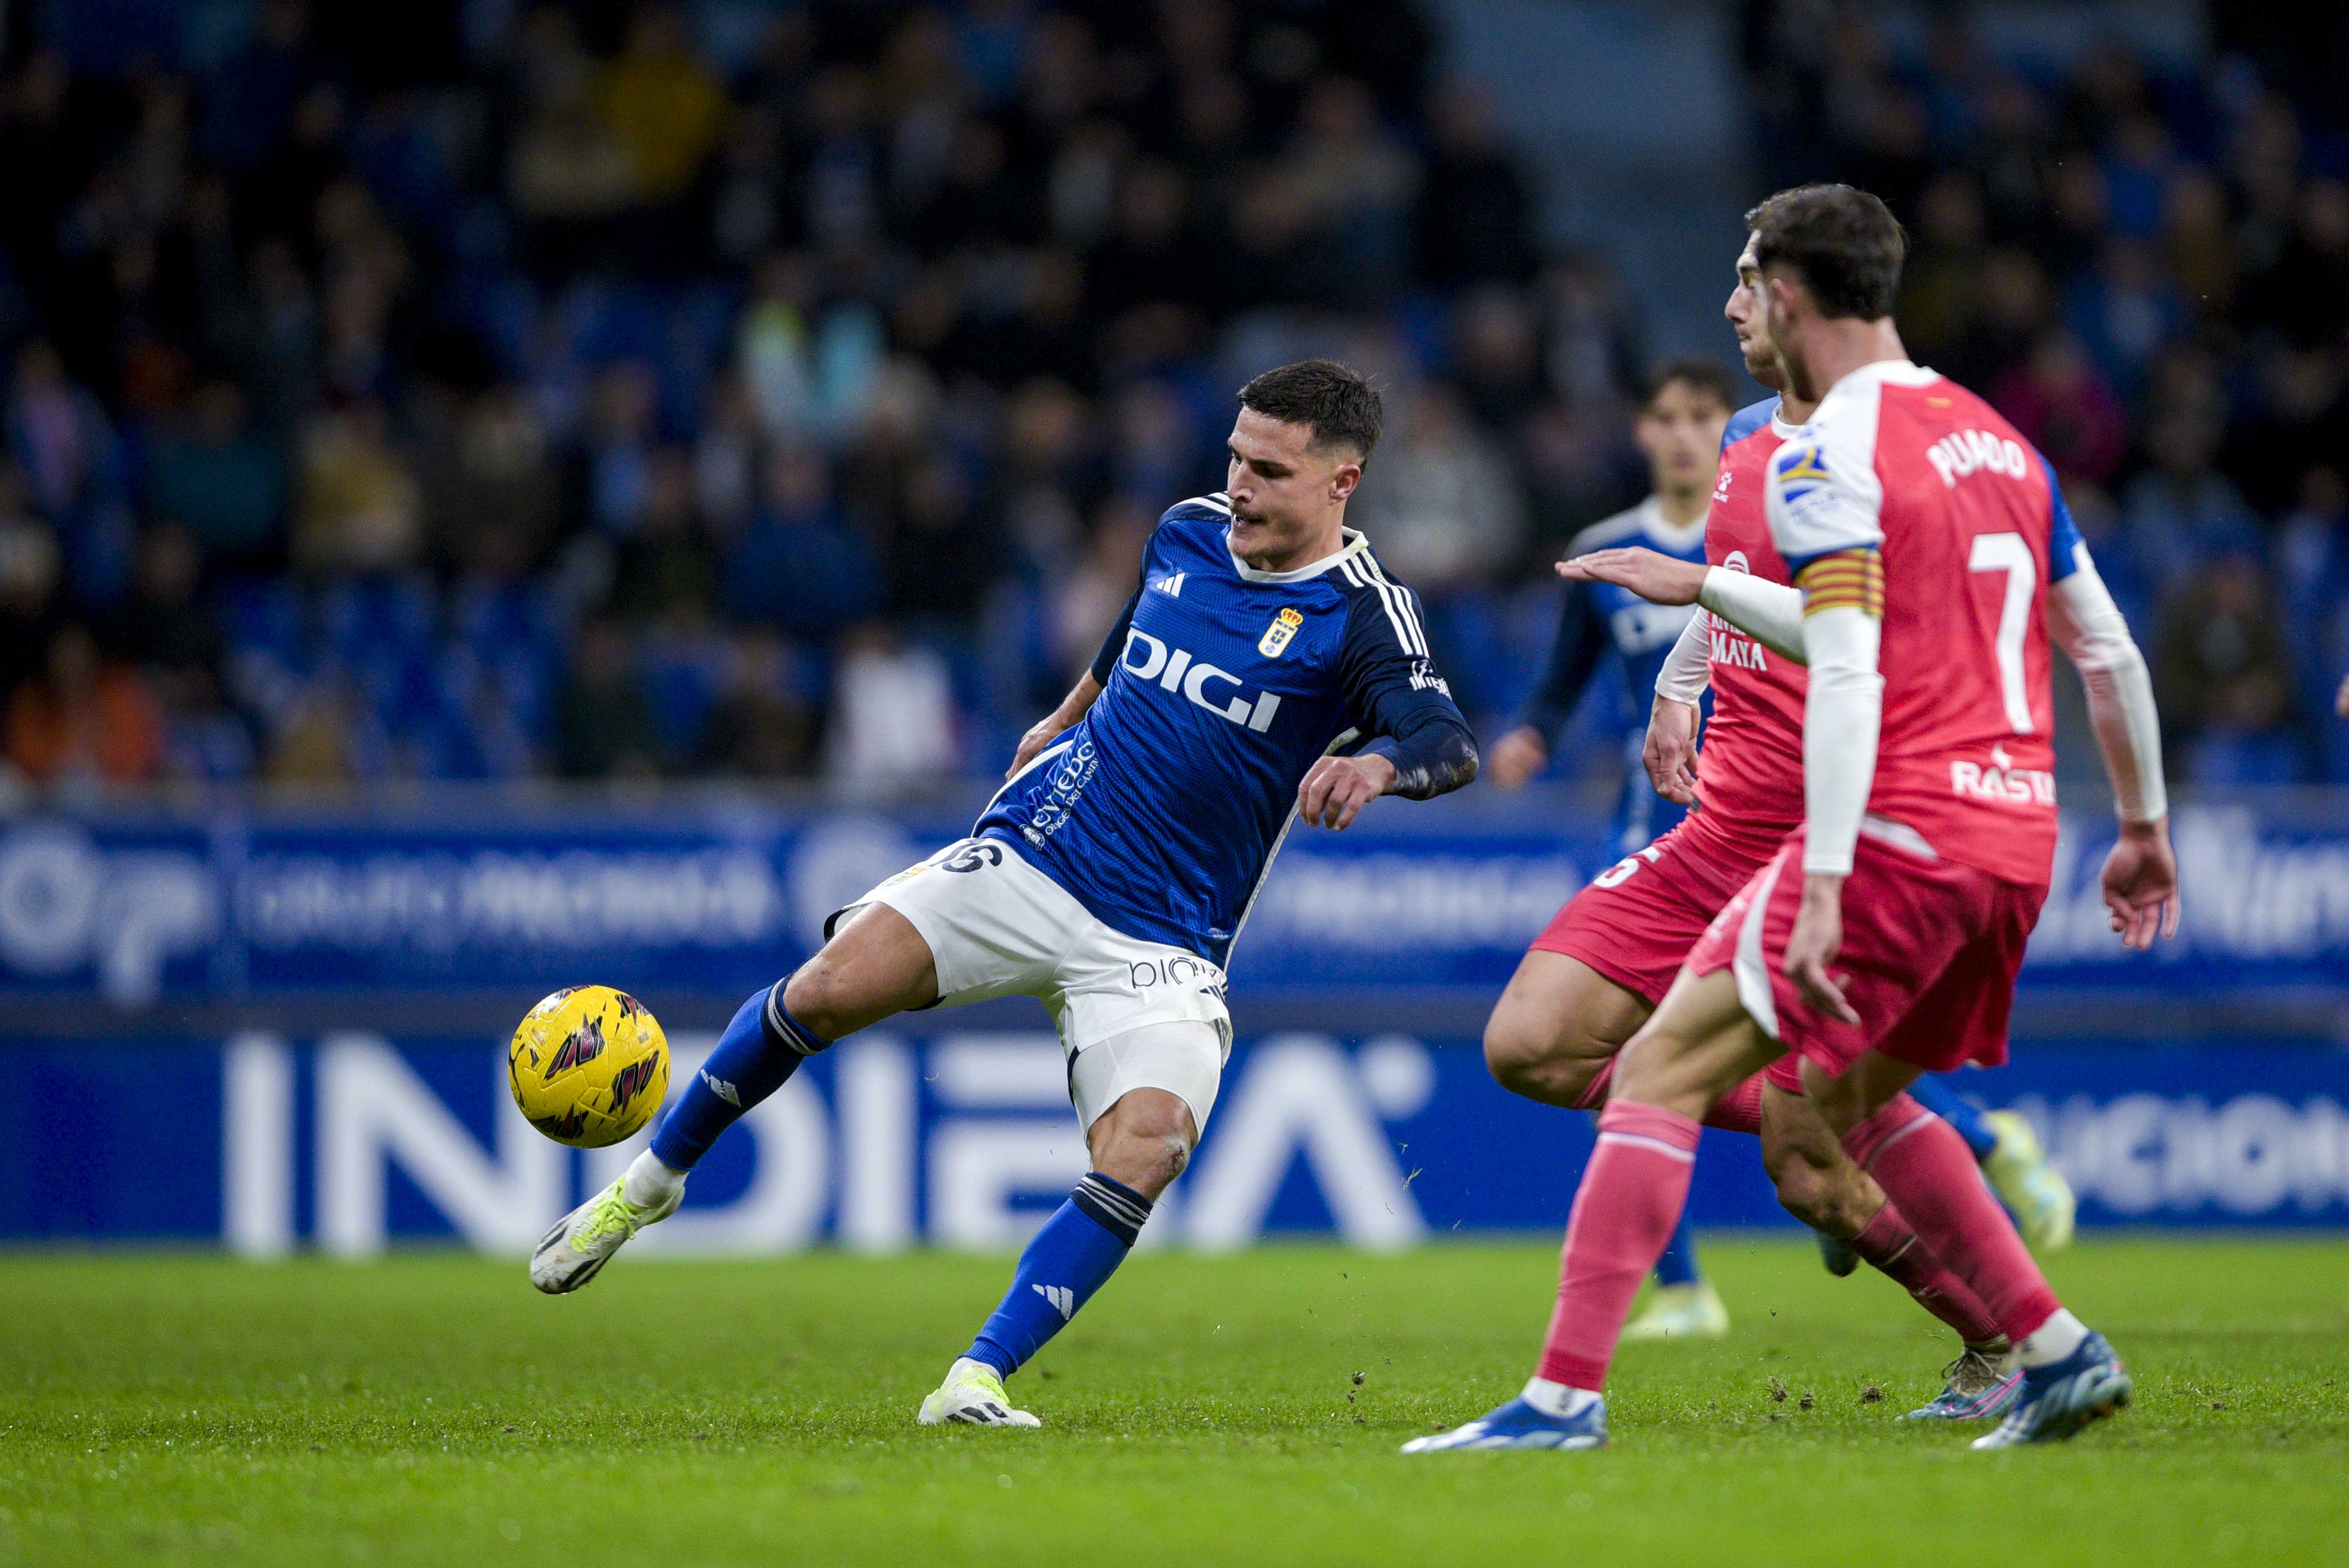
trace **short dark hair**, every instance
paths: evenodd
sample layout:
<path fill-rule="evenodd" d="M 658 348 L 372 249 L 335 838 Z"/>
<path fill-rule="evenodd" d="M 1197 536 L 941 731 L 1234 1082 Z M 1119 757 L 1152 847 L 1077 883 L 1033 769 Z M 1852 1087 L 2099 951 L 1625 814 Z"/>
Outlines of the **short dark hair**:
<path fill-rule="evenodd" d="M 1303 424 L 1312 430 L 1311 443 L 1316 449 L 1340 446 L 1352 450 L 1358 462 L 1366 462 L 1381 432 L 1382 405 L 1380 390 L 1363 376 L 1342 363 L 1318 358 L 1288 364 L 1256 376 L 1238 391 L 1241 407 L 1283 422 Z"/>
<path fill-rule="evenodd" d="M 1651 369 L 1640 382 L 1639 407 L 1643 412 L 1651 407 L 1666 389 L 1675 384 L 1684 384 L 1695 392 L 1714 398 L 1726 411 L 1733 411 L 1737 406 L 1735 384 L 1729 373 L 1714 360 L 1695 357 L 1685 357 L 1666 360 Z"/>
<path fill-rule="evenodd" d="M 1765 271 L 1775 263 L 1799 273 L 1812 297 L 1826 317 L 1877 320 L 1892 315 L 1907 244 L 1901 226 L 1879 197 L 1845 184 L 1811 184 L 1781 191 L 1745 214 L 1757 264 Z"/>

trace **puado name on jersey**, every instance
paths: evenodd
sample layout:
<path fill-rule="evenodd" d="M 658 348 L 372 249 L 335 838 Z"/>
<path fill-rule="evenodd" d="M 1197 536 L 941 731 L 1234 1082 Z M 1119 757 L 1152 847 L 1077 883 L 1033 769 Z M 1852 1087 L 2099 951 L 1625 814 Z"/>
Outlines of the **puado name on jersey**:
<path fill-rule="evenodd" d="M 1279 695 L 1268 691 L 1250 700 L 1237 677 L 1211 663 L 1195 659 L 1191 651 L 1174 647 L 1138 628 L 1130 628 L 1121 663 L 1126 672 L 1143 681 L 1154 681 L 1168 693 L 1178 693 L 1200 707 L 1261 734 L 1269 729 L 1280 702 Z M 1210 686 L 1219 689 L 1210 696 Z"/>
<path fill-rule="evenodd" d="M 1954 488 L 1959 479 L 1982 471 L 2022 481 L 2031 471 L 2031 463 L 2020 442 L 1984 431 L 1969 429 L 1946 434 L 1928 447 L 1926 456 L 1947 487 Z"/>

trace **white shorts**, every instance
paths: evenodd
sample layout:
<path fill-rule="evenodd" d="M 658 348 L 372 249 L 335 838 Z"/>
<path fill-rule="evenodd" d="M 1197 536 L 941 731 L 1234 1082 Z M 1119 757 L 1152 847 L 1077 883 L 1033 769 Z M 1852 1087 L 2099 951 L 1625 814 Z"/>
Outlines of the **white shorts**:
<path fill-rule="evenodd" d="M 1186 949 L 1128 937 L 1111 929 L 1001 839 L 964 839 L 885 881 L 833 919 L 833 927 L 866 904 L 883 903 L 905 917 L 929 946 L 942 1006 L 1022 994 L 1039 997 L 1051 1012 L 1067 1058 L 1072 1102 L 1085 1128 L 1131 1088 L 1154 1087 L 1174 1094 L 1189 1106 L 1197 1130 L 1204 1131 L 1230 1049 L 1231 1031 L 1221 968 Z"/>

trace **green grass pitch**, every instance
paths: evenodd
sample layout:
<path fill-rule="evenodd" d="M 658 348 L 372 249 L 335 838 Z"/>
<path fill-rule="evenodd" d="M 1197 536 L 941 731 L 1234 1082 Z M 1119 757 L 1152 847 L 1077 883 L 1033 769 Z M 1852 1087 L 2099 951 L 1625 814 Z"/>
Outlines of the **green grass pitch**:
<path fill-rule="evenodd" d="M 0 1261 L 0 1563 L 2314 1563 L 2349 1561 L 2349 1243 L 2094 1241 L 2054 1261 L 2058 1288 L 2116 1341 L 2138 1377 L 2135 1408 L 2064 1448 L 1979 1456 L 1961 1430 L 1897 1420 L 1934 1389 L 1946 1343 L 1885 1281 L 1827 1279 L 1806 1245 L 1722 1237 L 1706 1252 L 1737 1323 L 1727 1340 L 1694 1347 L 1630 1346 L 1618 1362 L 1608 1451 L 1398 1458 L 1402 1439 L 1483 1411 L 1522 1381 L 1546 1315 L 1556 1259 L 1548 1245 L 1449 1245 L 1394 1257 L 1296 1244 L 1225 1257 L 1145 1253 L 1012 1386 L 1048 1423 L 1041 1432 L 917 1428 L 912 1411 L 997 1296 L 1006 1261 L 936 1255 L 689 1264 L 626 1257 L 579 1296 L 539 1298 L 516 1263 L 425 1252 L 368 1265 L 246 1265 L 190 1255 L 12 1254 Z"/>

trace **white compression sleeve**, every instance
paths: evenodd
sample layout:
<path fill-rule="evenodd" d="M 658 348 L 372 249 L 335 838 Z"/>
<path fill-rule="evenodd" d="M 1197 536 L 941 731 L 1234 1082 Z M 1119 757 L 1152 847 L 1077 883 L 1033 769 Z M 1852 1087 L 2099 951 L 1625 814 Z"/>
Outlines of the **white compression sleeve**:
<path fill-rule="evenodd" d="M 1660 669 L 1655 689 L 1657 697 L 1694 705 L 1701 700 L 1709 684 L 1711 634 L 1705 614 L 1692 616 Z"/>
<path fill-rule="evenodd" d="M 2080 672 L 2086 693 L 2092 724 L 2111 780 L 2120 817 L 2127 823 L 2153 822 L 2168 815 L 2158 719 L 2147 664 L 2119 610 L 2084 548 L 2075 553 L 2076 569 L 2054 584 L 2049 603 L 2051 631 Z"/>
<path fill-rule="evenodd" d="M 1816 611 L 1803 623 L 1811 671 L 1805 717 L 1805 773 L 1807 829 L 1804 865 L 1805 873 L 1847 875 L 1873 781 L 1880 731 L 1883 680 L 1878 670 L 1881 622 L 1858 607 L 1841 607 Z"/>
<path fill-rule="evenodd" d="M 1804 593 L 1793 586 L 1775 583 L 1746 572 L 1708 567 L 1697 602 L 1784 657 L 1801 664 L 1806 659 L 1803 631 Z"/>

